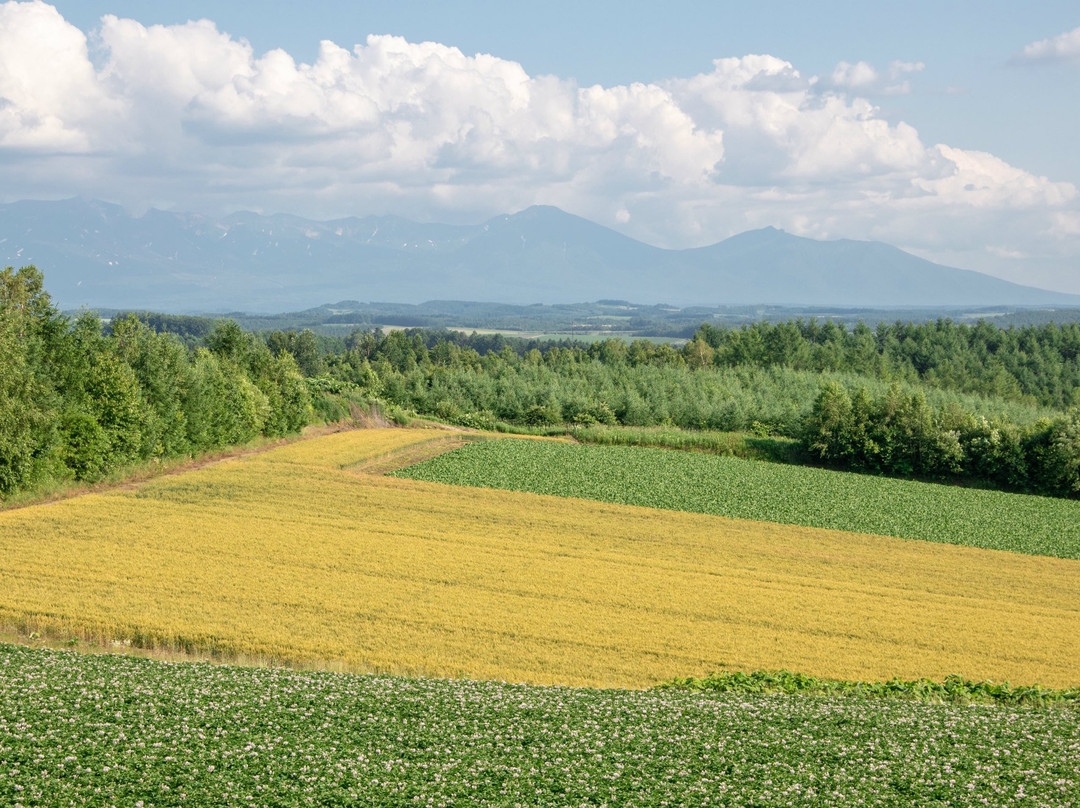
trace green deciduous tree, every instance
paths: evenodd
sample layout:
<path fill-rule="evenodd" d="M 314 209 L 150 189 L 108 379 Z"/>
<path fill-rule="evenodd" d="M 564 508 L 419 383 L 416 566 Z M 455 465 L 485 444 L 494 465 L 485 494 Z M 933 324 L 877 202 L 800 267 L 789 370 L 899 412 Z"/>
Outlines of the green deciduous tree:
<path fill-rule="evenodd" d="M 33 266 L 15 270 L 10 267 L 0 271 L 0 496 L 28 487 L 57 473 L 61 469 L 60 441 L 55 412 L 57 399 L 47 372 L 45 358 L 50 344 L 65 327 L 64 319 L 57 313 L 44 289 L 42 276 Z"/>

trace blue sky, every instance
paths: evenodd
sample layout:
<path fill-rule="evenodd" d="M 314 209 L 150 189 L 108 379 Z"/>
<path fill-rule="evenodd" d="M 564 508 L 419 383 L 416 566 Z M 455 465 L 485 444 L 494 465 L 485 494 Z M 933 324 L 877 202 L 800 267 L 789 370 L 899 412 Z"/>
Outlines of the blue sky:
<path fill-rule="evenodd" d="M 322 218 L 390 212 L 426 220 L 473 221 L 536 203 L 553 204 L 662 247 L 703 245 L 753 227 L 773 225 L 810 237 L 880 239 L 938 261 L 1042 286 L 1080 293 L 1080 148 L 1080 11 L 1074 2 L 757 3 L 483 2 L 315 3 L 133 0 L 0 3 L 0 183 L 8 199 L 96 196 L 139 210 L 150 206 L 211 212 L 248 208 Z M 43 69 L 42 55 L 63 70 Z"/>

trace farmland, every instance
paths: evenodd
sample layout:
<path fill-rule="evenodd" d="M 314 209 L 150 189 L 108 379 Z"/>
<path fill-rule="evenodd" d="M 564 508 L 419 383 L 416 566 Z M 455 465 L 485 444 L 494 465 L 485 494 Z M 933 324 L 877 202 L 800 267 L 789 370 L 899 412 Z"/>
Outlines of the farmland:
<path fill-rule="evenodd" d="M 469 486 L 479 486 L 764 521 L 875 534 L 1080 560 L 1080 501 L 1057 499 L 957 487 L 669 450 L 510 440 L 478 442 L 396 473 L 401 477 Z"/>
<path fill-rule="evenodd" d="M 1080 740 L 1075 710 L 894 702 L 862 699 L 541 688 L 493 682 L 449 681 L 164 663 L 114 656 L 89 656 L 0 645 L 0 802 L 11 805 L 405 805 L 742 805 L 759 804 L 867 805 L 1070 805 L 1080 796 Z"/>
<path fill-rule="evenodd" d="M 326 436 L 133 487 L 0 514 L 0 624 L 52 635 L 342 669 L 597 686 L 637 687 L 719 669 L 788 669 L 841 679 L 942 678 L 948 674 L 1065 687 L 1076 685 L 1080 583 L 1074 561 L 516 492 L 477 489 L 377 476 L 363 469 L 397 451 L 428 453 L 438 433 L 415 430 L 367 430 Z"/>

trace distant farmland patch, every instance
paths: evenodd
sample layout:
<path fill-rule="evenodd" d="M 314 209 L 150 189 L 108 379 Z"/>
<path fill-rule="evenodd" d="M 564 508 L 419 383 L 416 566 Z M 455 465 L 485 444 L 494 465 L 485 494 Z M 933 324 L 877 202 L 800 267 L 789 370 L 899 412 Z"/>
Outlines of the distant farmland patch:
<path fill-rule="evenodd" d="M 506 440 L 477 443 L 398 472 L 396 476 L 461 485 L 497 488 L 747 519 L 875 534 L 1080 560 L 1080 501 L 974 489 L 662 449 Z"/>
<path fill-rule="evenodd" d="M 397 452 L 429 451 L 440 433 L 397 429 L 338 433 L 121 490 L 0 513 L 0 625 L 57 636 L 215 653 L 225 656 L 372 671 L 598 686 L 636 687 L 717 670 L 787 669 L 839 679 L 942 678 L 953 673 L 972 678 L 1073 687 L 1080 655 L 1080 565 L 1073 561 L 515 492 L 450 486 L 367 474 L 364 464 Z"/>

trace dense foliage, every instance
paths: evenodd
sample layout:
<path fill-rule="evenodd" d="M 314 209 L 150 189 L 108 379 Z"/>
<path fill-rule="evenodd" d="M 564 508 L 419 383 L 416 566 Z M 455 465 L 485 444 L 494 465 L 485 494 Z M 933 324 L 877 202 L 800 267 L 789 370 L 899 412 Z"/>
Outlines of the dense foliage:
<path fill-rule="evenodd" d="M 918 324 L 911 323 L 879 324 L 874 330 L 861 323 L 849 330 L 831 321 L 819 322 L 812 320 L 771 324 L 763 322 L 730 330 L 704 324 L 693 337 L 715 366 L 782 367 L 820 372 L 841 370 L 881 379 L 921 382 L 935 388 L 955 390 L 1011 400 L 1026 400 L 1058 410 L 1080 405 L 1080 322 L 1002 329 L 984 320 L 968 326 L 947 320 Z"/>
<path fill-rule="evenodd" d="M 860 324 L 850 331 L 830 322 L 759 323 L 738 329 L 721 329 L 703 324 L 688 348 L 717 366 L 779 367 L 823 372 L 842 369 L 876 379 L 904 380 L 925 385 L 914 392 L 894 384 L 886 391 L 828 382 L 817 395 L 813 413 L 804 420 L 803 443 L 814 457 L 829 464 L 861 471 L 940 478 L 955 475 L 990 481 L 1001 487 L 1059 496 L 1080 496 L 1080 323 L 1000 329 L 984 321 L 968 326 L 941 319 L 935 323 L 880 325 L 874 330 Z M 997 415 L 989 417 L 961 406 L 936 407 L 927 402 L 926 388 L 947 389 L 1015 401 L 1028 401 L 1060 410 L 1073 408 L 1065 415 L 1025 425 Z"/>
<path fill-rule="evenodd" d="M 999 418 L 989 419 L 958 408 L 934 410 L 922 392 L 906 393 L 895 385 L 883 393 L 872 394 L 860 386 L 852 394 L 839 383 L 826 383 L 814 403 L 813 412 L 804 420 L 803 447 L 814 457 L 830 465 L 859 471 L 936 478 L 963 476 L 991 482 L 1002 488 L 1066 497 L 1080 497 L 1080 408 L 1074 408 L 1065 414 L 1021 426 Z"/>
<path fill-rule="evenodd" d="M 399 476 L 460 485 L 498 488 L 718 515 L 745 519 L 851 531 L 1080 560 L 1080 502 L 803 467 L 751 461 L 732 457 L 654 449 L 504 439 L 477 442 L 395 473 Z"/>
<path fill-rule="evenodd" d="M 995 705 L 956 705 L 838 697 L 541 688 L 492 682 L 448 681 L 157 663 L 125 657 L 92 656 L 0 646 L 0 802 L 15 806 L 76 805 L 440 805 L 444 806 L 665 805 L 1073 805 L 1080 796 L 1080 726 L 1075 708 L 1041 709 Z"/>
<path fill-rule="evenodd" d="M 190 350 L 173 336 L 158 333 L 132 316 L 113 321 L 106 335 L 97 317 L 85 313 L 73 321 L 57 313 L 43 287 L 42 275 L 32 267 L 0 271 L 0 497 L 55 480 L 98 480 L 111 471 L 144 460 L 182 456 L 250 441 L 260 435 L 283 435 L 300 429 L 309 420 L 310 394 L 295 361 L 286 351 L 275 356 L 263 342 L 241 331 L 235 323 L 222 323 L 206 336 L 205 347 Z"/>
<path fill-rule="evenodd" d="M 726 332 L 706 325 L 681 348 L 646 341 L 542 344 L 501 337 L 425 331 L 356 332 L 322 361 L 327 377 L 362 389 L 402 407 L 467 426 L 491 429 L 502 423 L 541 428 L 564 424 L 644 427 L 671 426 L 689 430 L 738 431 L 798 439 L 804 459 L 835 467 L 900 476 L 976 479 L 1001 488 L 1060 496 L 1080 496 L 1080 408 L 1066 413 L 1056 408 L 1075 397 L 1080 326 L 1046 326 L 1000 332 L 983 323 L 968 328 L 941 321 L 935 324 L 842 328 L 833 323 L 765 323 Z M 1018 366 L 1021 345 L 1043 359 Z M 1043 392 L 1039 395 L 1025 393 L 1018 378 Z M 990 354 L 987 344 L 999 345 L 998 353 Z"/>
<path fill-rule="evenodd" d="M 372 390 L 397 404 L 465 423 L 492 424 L 498 421 L 535 425 L 617 423 L 634 426 L 671 425 L 693 429 L 750 430 L 756 425 L 770 433 L 796 437 L 825 381 L 836 380 L 848 386 L 863 384 L 876 392 L 889 390 L 889 382 L 842 370 L 826 373 L 777 367 L 761 368 L 752 366 L 716 367 L 694 352 L 703 343 L 689 343 L 681 349 L 641 340 L 629 344 L 613 339 L 589 345 L 555 344 L 527 347 L 496 335 L 472 337 L 416 331 L 358 332 L 346 340 L 343 352 L 326 357 L 329 376 Z M 908 393 L 924 389 L 929 403 L 937 409 L 955 408 L 1025 424 L 1054 413 L 1022 401 L 1014 402 L 901 383 L 899 388 Z"/>
<path fill-rule="evenodd" d="M 644 340 L 601 340 L 587 347 L 580 343 L 527 340 L 497 335 L 411 329 L 404 332 L 356 332 L 340 346 L 359 350 L 368 360 L 385 359 L 398 371 L 432 362 L 440 365 L 475 364 L 479 356 L 498 352 L 505 360 L 507 350 L 524 357 L 537 348 L 545 355 L 555 347 L 561 363 L 568 361 L 560 352 L 583 353 L 606 364 L 625 363 L 635 366 L 684 364 L 693 367 L 734 368 L 738 367 L 779 368 L 817 373 L 839 373 L 947 390 L 1061 410 L 1080 405 L 1080 322 L 1002 329 L 985 320 L 970 325 L 944 320 L 927 323 L 880 323 L 873 329 L 859 322 L 850 330 L 831 320 L 820 322 L 812 319 L 773 323 L 763 321 L 733 329 L 704 324 L 681 349 Z"/>

